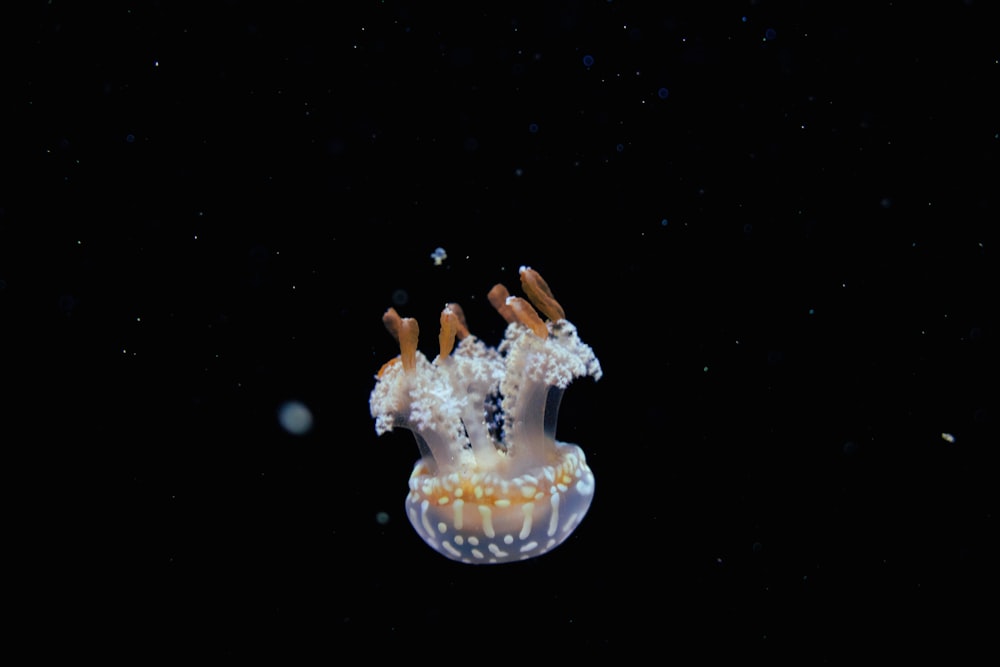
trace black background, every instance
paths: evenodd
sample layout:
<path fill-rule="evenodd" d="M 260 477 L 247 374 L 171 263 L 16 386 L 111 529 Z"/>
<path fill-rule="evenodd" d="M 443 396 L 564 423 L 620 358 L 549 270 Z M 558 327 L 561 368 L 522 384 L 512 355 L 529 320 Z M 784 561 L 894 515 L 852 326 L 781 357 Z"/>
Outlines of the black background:
<path fill-rule="evenodd" d="M 7 174 L 0 203 L 0 306 L 9 336 L 7 369 L 31 367 L 20 394 L 43 413 L 30 429 L 9 401 L 5 446 L 33 454 L 30 473 L 61 482 L 17 497 L 10 511 L 29 528 L 30 592 L 19 613 L 37 650 L 178 660 L 300 656 L 337 661 L 362 646 L 371 660 L 398 655 L 397 647 L 428 656 L 561 656 L 577 650 L 641 651 L 658 659 L 787 658 L 807 664 L 976 651 L 994 629 L 995 505 L 995 250 L 999 52 L 987 3 L 718 3 L 574 2 L 433 7 L 428 3 L 230 3 L 22 3 L 29 11 L 3 28 L 17 47 L 4 64 Z M 444 301 L 460 301 L 476 334 L 496 344 L 503 328 L 484 296 L 496 281 L 515 289 L 521 263 L 538 268 L 604 366 L 605 379 L 576 383 L 563 400 L 559 438 L 582 444 L 597 478 L 596 502 L 575 535 L 552 554 L 519 564 L 475 568 L 447 561 L 420 542 L 401 510 L 416 447 L 405 432 L 376 438 L 366 402 L 378 367 L 397 352 L 379 319 L 389 304 L 423 322 L 423 352 L 433 355 L 437 316 Z M 275 411 L 293 398 L 309 406 L 316 424 L 305 437 L 282 431 Z M 44 350 L 25 355 L 17 332 Z M 438 246 L 448 253 L 440 267 L 429 256 Z"/>

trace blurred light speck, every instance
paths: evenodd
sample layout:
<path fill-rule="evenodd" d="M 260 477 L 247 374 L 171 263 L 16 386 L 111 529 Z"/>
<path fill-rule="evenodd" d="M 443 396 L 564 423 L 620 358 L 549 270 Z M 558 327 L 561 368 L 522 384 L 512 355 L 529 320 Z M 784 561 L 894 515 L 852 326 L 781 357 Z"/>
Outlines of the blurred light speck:
<path fill-rule="evenodd" d="M 282 404 L 278 410 L 278 419 L 281 426 L 289 433 L 293 435 L 300 436 L 307 434 L 312 429 L 313 423 L 313 417 L 309 408 L 300 401 L 290 400 Z"/>

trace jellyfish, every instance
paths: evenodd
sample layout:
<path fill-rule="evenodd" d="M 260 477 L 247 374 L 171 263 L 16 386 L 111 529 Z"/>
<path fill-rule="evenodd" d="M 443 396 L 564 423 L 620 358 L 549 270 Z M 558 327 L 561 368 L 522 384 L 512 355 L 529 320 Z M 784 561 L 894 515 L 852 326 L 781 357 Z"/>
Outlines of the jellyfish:
<path fill-rule="evenodd" d="M 400 345 L 401 354 L 383 365 L 369 400 L 378 435 L 403 427 L 414 434 L 420 454 L 410 477 L 404 509 L 414 529 L 429 546 L 449 559 L 470 564 L 496 564 L 523 560 L 545 554 L 564 542 L 580 523 L 593 501 L 595 479 L 581 447 L 556 440 L 556 423 L 562 394 L 574 378 L 586 376 L 599 380 L 603 371 L 592 349 L 582 341 L 538 271 L 522 266 L 519 273 L 526 299 L 511 295 L 503 285 L 495 285 L 488 295 L 490 303 L 508 323 L 503 340 L 497 348 L 489 347 L 470 333 L 461 307 L 447 303 L 440 317 L 439 354 L 431 361 L 417 349 L 419 328 L 415 319 L 400 317 L 394 309 L 387 310 L 382 321 Z"/>

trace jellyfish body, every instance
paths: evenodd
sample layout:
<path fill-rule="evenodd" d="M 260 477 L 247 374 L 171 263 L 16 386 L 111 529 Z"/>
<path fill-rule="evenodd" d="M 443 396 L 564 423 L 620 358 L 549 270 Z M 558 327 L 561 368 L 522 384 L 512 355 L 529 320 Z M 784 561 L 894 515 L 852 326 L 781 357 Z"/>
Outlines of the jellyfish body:
<path fill-rule="evenodd" d="M 542 555 L 565 541 L 586 514 L 594 494 L 594 477 L 579 446 L 555 441 L 556 420 L 563 391 L 576 376 L 602 377 L 601 367 L 591 348 L 582 342 L 544 281 L 531 268 L 521 267 L 522 286 L 529 299 L 548 318 L 545 322 L 526 300 L 509 296 L 500 284 L 490 292 L 490 301 L 508 322 L 503 342 L 494 350 L 469 333 L 459 306 L 450 303 L 441 315 L 440 354 L 431 362 L 417 350 L 418 326 L 414 320 L 401 318 L 391 308 L 382 319 L 400 343 L 401 354 L 381 368 L 369 402 L 379 435 L 400 426 L 414 432 L 421 455 L 411 474 L 405 510 L 415 530 L 427 544 L 448 558 L 465 563 L 505 563 Z"/>

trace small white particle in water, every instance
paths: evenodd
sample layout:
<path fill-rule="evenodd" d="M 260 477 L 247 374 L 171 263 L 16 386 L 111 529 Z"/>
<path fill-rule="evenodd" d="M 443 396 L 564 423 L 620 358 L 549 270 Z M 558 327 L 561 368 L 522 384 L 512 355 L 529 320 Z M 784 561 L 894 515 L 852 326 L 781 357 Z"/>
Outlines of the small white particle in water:
<path fill-rule="evenodd" d="M 444 248 L 438 246 L 430 256 L 434 262 L 435 266 L 440 266 L 448 256 Z"/>
<path fill-rule="evenodd" d="M 941 438 L 947 442 L 954 443 L 956 439 L 954 435 L 946 432 L 941 432 Z"/>
<path fill-rule="evenodd" d="M 313 417 L 309 408 L 304 404 L 295 400 L 291 400 L 282 404 L 278 410 L 278 419 L 281 426 L 289 433 L 295 435 L 304 435 L 311 430 L 313 423 Z"/>

